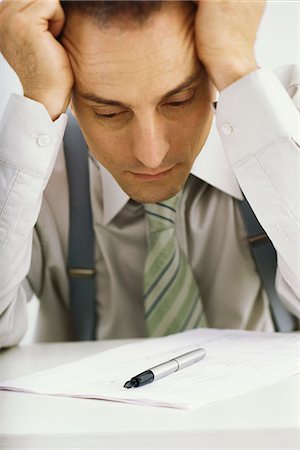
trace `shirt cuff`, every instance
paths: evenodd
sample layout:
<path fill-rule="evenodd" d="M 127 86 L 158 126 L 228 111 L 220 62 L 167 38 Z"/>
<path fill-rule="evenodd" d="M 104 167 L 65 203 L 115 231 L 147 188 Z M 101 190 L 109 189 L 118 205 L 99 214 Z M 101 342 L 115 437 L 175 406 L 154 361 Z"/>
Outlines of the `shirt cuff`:
<path fill-rule="evenodd" d="M 289 138 L 299 145 L 298 126 L 298 111 L 280 81 L 272 71 L 267 69 L 258 69 L 242 78 L 223 90 L 220 94 L 216 111 L 217 125 L 230 165 L 234 166 L 260 150 L 283 138 Z"/>
<path fill-rule="evenodd" d="M 68 119 L 68 115 L 64 113 L 60 115 L 58 119 L 53 122 L 44 105 L 31 99 L 18 94 L 12 94 L 9 99 L 0 124 L 0 158 L 7 163 L 12 165 L 18 168 L 22 171 L 48 178 L 54 165 L 56 157 L 62 141 Z"/>

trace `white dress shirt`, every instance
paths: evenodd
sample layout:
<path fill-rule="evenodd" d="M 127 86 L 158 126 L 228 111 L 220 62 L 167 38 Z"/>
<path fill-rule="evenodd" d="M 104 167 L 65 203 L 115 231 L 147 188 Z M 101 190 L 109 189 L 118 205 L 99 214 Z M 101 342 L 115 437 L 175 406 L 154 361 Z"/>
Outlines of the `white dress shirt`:
<path fill-rule="evenodd" d="M 252 258 L 238 204 L 243 191 L 277 251 L 278 263 L 276 286 L 281 300 L 287 309 L 300 318 L 300 192 L 299 177 L 300 171 L 299 106 L 299 72 L 295 66 L 285 66 L 276 70 L 276 76 L 271 70 L 259 69 L 237 81 L 220 93 L 214 123 L 208 139 L 195 162 L 177 212 L 176 231 L 180 245 L 188 258 L 200 289 L 209 326 L 220 328 L 236 328 L 272 331 L 273 327 L 267 298 Z M 42 104 L 21 96 L 12 94 L 0 125 L 0 344 L 4 346 L 17 344 L 26 330 L 26 304 L 34 291 L 41 301 L 36 336 L 37 341 L 55 341 L 72 339 L 69 304 L 69 291 L 66 265 L 68 244 L 69 210 L 68 188 L 62 141 L 68 115 L 63 114 L 53 123 Z M 143 267 L 146 255 L 147 229 L 143 206 L 129 199 L 108 171 L 91 157 L 89 162 L 90 174 L 90 186 L 96 242 L 97 338 L 137 337 L 146 335 L 143 300 Z"/>

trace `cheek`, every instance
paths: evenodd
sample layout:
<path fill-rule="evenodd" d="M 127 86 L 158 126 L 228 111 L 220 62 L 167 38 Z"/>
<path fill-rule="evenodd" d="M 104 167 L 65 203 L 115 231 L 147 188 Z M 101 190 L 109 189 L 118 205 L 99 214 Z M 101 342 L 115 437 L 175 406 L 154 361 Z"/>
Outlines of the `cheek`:
<path fill-rule="evenodd" d="M 113 133 L 107 130 L 100 124 L 95 119 L 90 110 L 83 105 L 75 98 L 73 98 L 73 105 L 74 109 L 73 111 L 81 127 L 85 140 L 90 151 L 97 160 L 104 165 L 112 165 L 110 164 L 120 165 L 128 156 L 128 140 L 125 136 Z"/>
<path fill-rule="evenodd" d="M 193 108 L 189 113 L 184 116 L 173 133 L 173 143 L 174 141 L 174 136 L 176 140 L 176 147 L 178 147 L 192 155 L 194 155 L 198 153 L 204 144 L 206 140 L 210 130 L 213 114 L 209 103 L 205 105 L 201 105 L 201 107 Z"/>
<path fill-rule="evenodd" d="M 98 135 L 99 136 L 90 136 L 90 150 L 99 162 L 105 164 L 103 163 L 114 161 L 118 161 L 120 153 L 121 153 L 111 140 L 102 137 Z"/>
<path fill-rule="evenodd" d="M 130 158 L 130 152 L 128 144 L 126 140 L 122 137 L 116 136 L 112 133 L 100 132 L 95 133 L 95 130 L 91 129 L 87 140 L 90 150 L 98 161 L 105 166 L 112 166 L 112 165 L 120 167 Z"/>
<path fill-rule="evenodd" d="M 204 101 L 200 104 L 192 118 L 190 122 L 191 126 L 194 129 L 193 134 L 195 142 L 198 146 L 198 149 L 202 147 L 206 140 L 210 130 L 212 122 L 213 116 L 213 112 L 211 106 L 211 102 L 212 100 L 210 96 L 207 96 Z"/>

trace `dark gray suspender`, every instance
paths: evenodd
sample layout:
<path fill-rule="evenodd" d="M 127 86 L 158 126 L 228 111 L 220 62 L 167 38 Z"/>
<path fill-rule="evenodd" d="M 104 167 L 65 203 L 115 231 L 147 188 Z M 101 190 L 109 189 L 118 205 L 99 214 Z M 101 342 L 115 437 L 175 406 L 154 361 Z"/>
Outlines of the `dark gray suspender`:
<path fill-rule="evenodd" d="M 75 335 L 77 339 L 82 340 L 94 339 L 96 315 L 95 311 L 94 244 L 94 237 L 89 187 L 88 153 L 86 144 L 80 129 L 72 114 L 68 111 L 69 119 L 64 140 L 65 155 L 69 184 L 70 212 L 68 271 L 69 272 L 71 305 Z M 277 262 L 274 248 L 255 216 L 248 202 L 245 200 L 239 203 L 245 224 L 252 253 L 269 299 L 272 316 L 277 331 L 291 331 L 295 329 L 295 319 L 282 305 L 278 298 L 274 285 Z"/>
<path fill-rule="evenodd" d="M 252 209 L 246 199 L 240 202 L 240 208 L 245 224 L 252 253 L 259 273 L 260 273 L 264 288 L 268 295 L 272 317 L 276 331 L 288 332 L 296 329 L 296 318 L 284 308 L 278 297 L 275 287 L 275 280 L 277 264 L 277 257 L 276 252 L 271 242 L 258 221 Z"/>
<path fill-rule="evenodd" d="M 74 332 L 75 338 L 79 340 L 91 340 L 95 338 L 95 322 L 96 318 L 95 303 L 94 236 L 91 203 L 90 203 L 88 159 L 88 150 L 83 136 L 77 122 L 69 110 L 67 112 L 69 117 L 64 139 L 64 147 L 69 186 L 70 217 L 69 238 L 68 263 L 70 298 Z"/>

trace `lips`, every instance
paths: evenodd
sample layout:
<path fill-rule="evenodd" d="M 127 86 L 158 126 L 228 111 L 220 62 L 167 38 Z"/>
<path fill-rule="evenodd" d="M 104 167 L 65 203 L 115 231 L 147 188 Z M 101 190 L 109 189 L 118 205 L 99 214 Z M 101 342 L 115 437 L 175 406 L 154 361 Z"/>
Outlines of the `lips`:
<path fill-rule="evenodd" d="M 143 173 L 131 172 L 136 178 L 146 180 L 153 180 L 161 178 L 169 174 L 173 168 L 174 166 L 172 168 L 165 170 L 157 172 L 151 172 Z"/>
<path fill-rule="evenodd" d="M 153 176 L 160 175 L 166 172 L 169 172 L 172 168 L 168 169 L 162 171 L 156 172 L 151 172 L 147 173 L 145 172 L 146 173 L 132 172 L 136 175 Z"/>

